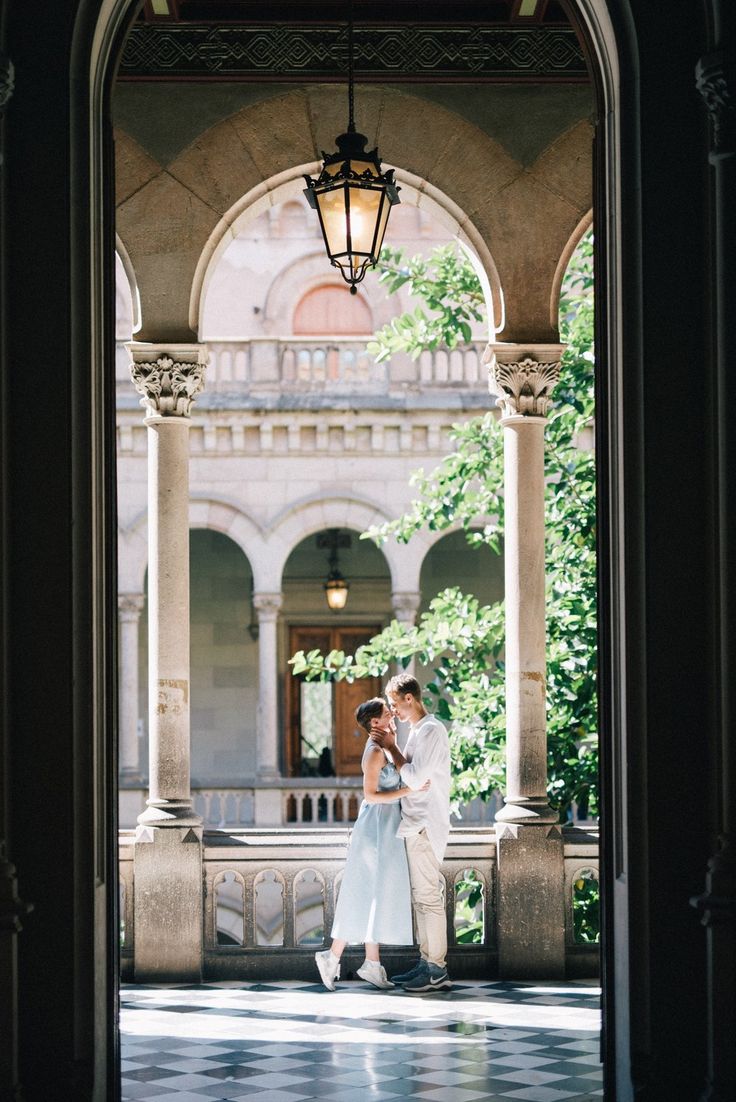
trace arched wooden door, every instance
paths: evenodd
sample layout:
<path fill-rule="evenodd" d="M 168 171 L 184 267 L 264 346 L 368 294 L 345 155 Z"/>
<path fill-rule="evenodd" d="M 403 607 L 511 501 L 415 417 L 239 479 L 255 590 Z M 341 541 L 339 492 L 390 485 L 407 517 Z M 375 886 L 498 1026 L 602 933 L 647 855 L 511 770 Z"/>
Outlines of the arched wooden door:
<path fill-rule="evenodd" d="M 289 673 L 287 677 L 287 707 L 286 770 L 289 776 L 355 776 L 360 774 L 360 764 L 366 738 L 355 722 L 354 713 L 360 702 L 381 694 L 381 679 L 376 676 L 351 682 L 341 681 L 332 683 L 308 682 L 303 678 Z M 294 626 L 290 628 L 289 653 L 319 649 L 323 654 L 335 649 L 351 653 L 380 631 L 380 625 L 364 626 Z"/>

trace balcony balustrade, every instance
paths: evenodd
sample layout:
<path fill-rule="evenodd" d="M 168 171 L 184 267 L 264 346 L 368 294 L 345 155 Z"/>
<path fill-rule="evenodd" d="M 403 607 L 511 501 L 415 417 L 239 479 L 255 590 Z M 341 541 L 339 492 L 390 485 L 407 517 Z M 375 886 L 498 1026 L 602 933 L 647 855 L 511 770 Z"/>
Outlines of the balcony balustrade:
<path fill-rule="evenodd" d="M 204 910 L 203 973 L 205 979 L 308 979 L 314 976 L 313 953 L 328 942 L 350 835 L 346 826 L 302 826 L 298 828 L 205 830 L 204 840 L 203 906 Z M 495 832 L 491 827 L 453 827 L 442 869 L 448 933 L 448 960 L 451 973 L 456 979 L 496 975 L 498 962 L 497 905 L 499 890 Z M 569 977 L 595 975 L 599 948 L 576 918 L 575 893 L 589 900 L 598 888 L 598 831 L 567 827 L 563 828 L 565 861 L 566 969 Z M 133 830 L 123 830 L 119 838 L 122 978 L 133 979 L 135 954 Z M 416 954 L 405 947 L 384 947 L 382 956 L 389 969 L 401 967 Z M 362 961 L 362 948 L 347 950 L 342 974 L 353 973 Z"/>
<path fill-rule="evenodd" d="M 480 362 L 485 346 L 483 342 L 471 342 L 453 350 L 441 349 L 424 351 L 415 362 L 403 355 L 377 365 L 366 350 L 366 339 L 326 335 L 322 337 L 257 337 L 246 340 L 208 341 L 209 361 L 207 372 L 207 395 L 267 390 L 288 393 L 350 393 L 357 389 L 372 396 L 388 394 L 394 384 L 422 388 L 481 388 L 486 374 Z M 129 358 L 121 345 L 117 359 L 117 381 L 126 388 L 130 387 Z"/>
<path fill-rule="evenodd" d="M 281 826 L 295 826 L 341 825 L 348 826 L 356 819 L 362 798 L 362 780 L 358 777 L 331 778 L 282 778 L 273 782 L 259 782 L 259 789 L 280 789 Z M 195 786 L 191 786 L 195 812 L 200 815 L 206 828 L 235 830 L 257 825 L 256 814 L 255 788 L 254 784 Z M 138 815 L 144 809 L 147 790 L 143 785 L 122 780 L 120 786 L 121 798 L 120 821 L 123 828 L 133 828 Z M 472 827 L 490 825 L 502 801 L 500 794 L 493 793 L 488 801 L 476 800 L 462 808 L 462 824 Z"/>

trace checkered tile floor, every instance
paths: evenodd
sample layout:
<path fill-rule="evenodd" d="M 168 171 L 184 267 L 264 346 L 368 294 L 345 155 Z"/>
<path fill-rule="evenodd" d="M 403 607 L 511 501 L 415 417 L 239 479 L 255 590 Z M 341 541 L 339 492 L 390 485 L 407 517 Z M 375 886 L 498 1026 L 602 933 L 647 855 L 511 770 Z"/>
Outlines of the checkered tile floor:
<path fill-rule="evenodd" d="M 335 992 L 301 982 L 246 984 L 227 982 L 202 985 L 125 986 L 121 1009 L 123 1099 L 165 1102 L 300 1102 L 307 1099 L 340 1102 L 400 1102 L 411 1097 L 427 1102 L 478 1102 L 489 1099 L 517 1099 L 526 1102 L 583 1102 L 604 1096 L 598 1050 L 599 988 L 585 981 L 556 983 L 456 982 L 451 992 L 412 997 L 400 991 L 381 992 L 360 982 L 341 982 Z"/>

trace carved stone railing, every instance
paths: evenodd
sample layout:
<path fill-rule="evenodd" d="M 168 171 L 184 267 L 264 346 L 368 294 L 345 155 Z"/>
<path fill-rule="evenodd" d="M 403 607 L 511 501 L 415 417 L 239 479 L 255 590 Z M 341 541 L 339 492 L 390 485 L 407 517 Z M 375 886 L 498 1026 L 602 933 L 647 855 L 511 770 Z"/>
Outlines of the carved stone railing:
<path fill-rule="evenodd" d="M 273 782 L 260 782 L 258 788 L 279 789 L 282 813 L 281 826 L 315 827 L 323 825 L 350 825 L 357 816 L 362 796 L 362 780 L 357 777 L 331 778 L 283 778 Z M 195 810 L 201 817 L 206 828 L 234 830 L 257 826 L 256 789 L 254 784 L 201 786 L 194 784 L 191 791 Z M 147 792 L 143 785 L 124 780 L 121 784 L 120 822 L 123 828 L 134 828 L 138 814 L 144 809 Z M 492 824 L 495 812 L 501 804 L 501 797 L 494 793 L 488 801 L 476 800 L 463 808 L 459 825 L 475 827 Z"/>
<path fill-rule="evenodd" d="M 258 391 L 294 394 L 350 393 L 359 388 L 361 392 L 374 395 L 388 394 L 397 379 L 402 386 L 483 389 L 487 380 L 481 359 L 486 346 L 481 341 L 465 344 L 451 351 L 444 349 L 423 352 L 414 363 L 404 356 L 398 373 L 391 360 L 377 365 L 366 350 L 366 338 L 327 335 L 320 337 L 259 337 L 246 340 L 208 341 L 209 361 L 207 372 L 207 396 Z M 124 354 L 120 352 L 116 374 L 121 388 L 129 386 L 129 374 Z"/>
<path fill-rule="evenodd" d="M 308 979 L 314 976 L 313 953 L 328 941 L 350 833 L 346 827 L 301 827 L 296 831 L 288 828 L 206 831 L 204 838 L 204 936 L 202 950 L 203 974 L 206 979 Z M 498 885 L 495 832 L 491 829 L 454 827 L 443 864 L 450 972 L 457 978 L 493 977 L 497 972 L 498 950 L 496 920 Z M 573 900 L 576 885 L 598 879 L 598 836 L 577 828 L 565 828 L 566 964 L 568 976 L 596 975 L 598 945 L 576 941 Z M 134 831 L 120 831 L 121 930 L 123 978 L 134 979 Z M 414 953 L 407 948 L 386 946 L 381 953 L 389 969 L 402 966 Z M 362 951 L 350 948 L 344 957 L 343 976 L 347 979 L 361 963 Z"/>

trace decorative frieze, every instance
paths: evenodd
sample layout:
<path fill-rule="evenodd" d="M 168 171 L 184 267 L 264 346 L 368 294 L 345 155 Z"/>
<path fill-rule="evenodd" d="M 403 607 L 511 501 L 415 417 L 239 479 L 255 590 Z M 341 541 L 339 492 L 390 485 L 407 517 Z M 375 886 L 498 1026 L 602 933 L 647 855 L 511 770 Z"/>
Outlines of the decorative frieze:
<path fill-rule="evenodd" d="M 205 455 L 214 459 L 235 455 L 266 455 L 312 456 L 320 454 L 338 455 L 348 453 L 378 456 L 440 456 L 447 450 L 450 422 L 429 421 L 421 414 L 417 419 L 406 415 L 402 421 L 386 420 L 378 423 L 376 414 L 372 412 L 370 421 L 342 420 L 337 412 L 327 422 L 310 415 L 293 413 L 287 422 L 281 413 L 273 420 L 257 420 L 249 412 L 244 414 L 244 420 L 234 420 L 230 413 L 226 419 L 219 410 L 209 421 L 209 410 L 202 410 L 190 429 L 190 449 L 193 456 Z M 146 456 L 145 425 L 127 420 L 131 413 L 125 411 L 118 415 L 118 451 L 121 456 Z"/>
<path fill-rule="evenodd" d="M 512 77 L 589 81 L 587 69 L 575 32 L 571 27 L 527 26 L 356 26 L 354 36 L 355 66 L 362 82 L 383 80 L 392 75 L 451 80 L 471 76 L 476 80 L 497 80 Z M 348 34 L 345 25 L 286 26 L 282 24 L 215 26 L 138 24 L 130 29 L 120 66 L 119 80 L 153 77 L 200 79 L 224 76 L 231 80 L 254 80 L 268 76 L 290 81 L 314 77 L 329 78 L 347 68 Z"/>
<path fill-rule="evenodd" d="M 163 352 L 154 359 L 150 357 L 151 349 L 144 346 L 127 345 L 133 357 L 130 367 L 133 383 L 141 398 L 140 404 L 146 409 L 148 417 L 189 417 L 192 405 L 198 393 L 203 390 L 207 351 L 205 346 L 194 346 L 177 350 L 176 357 Z"/>

